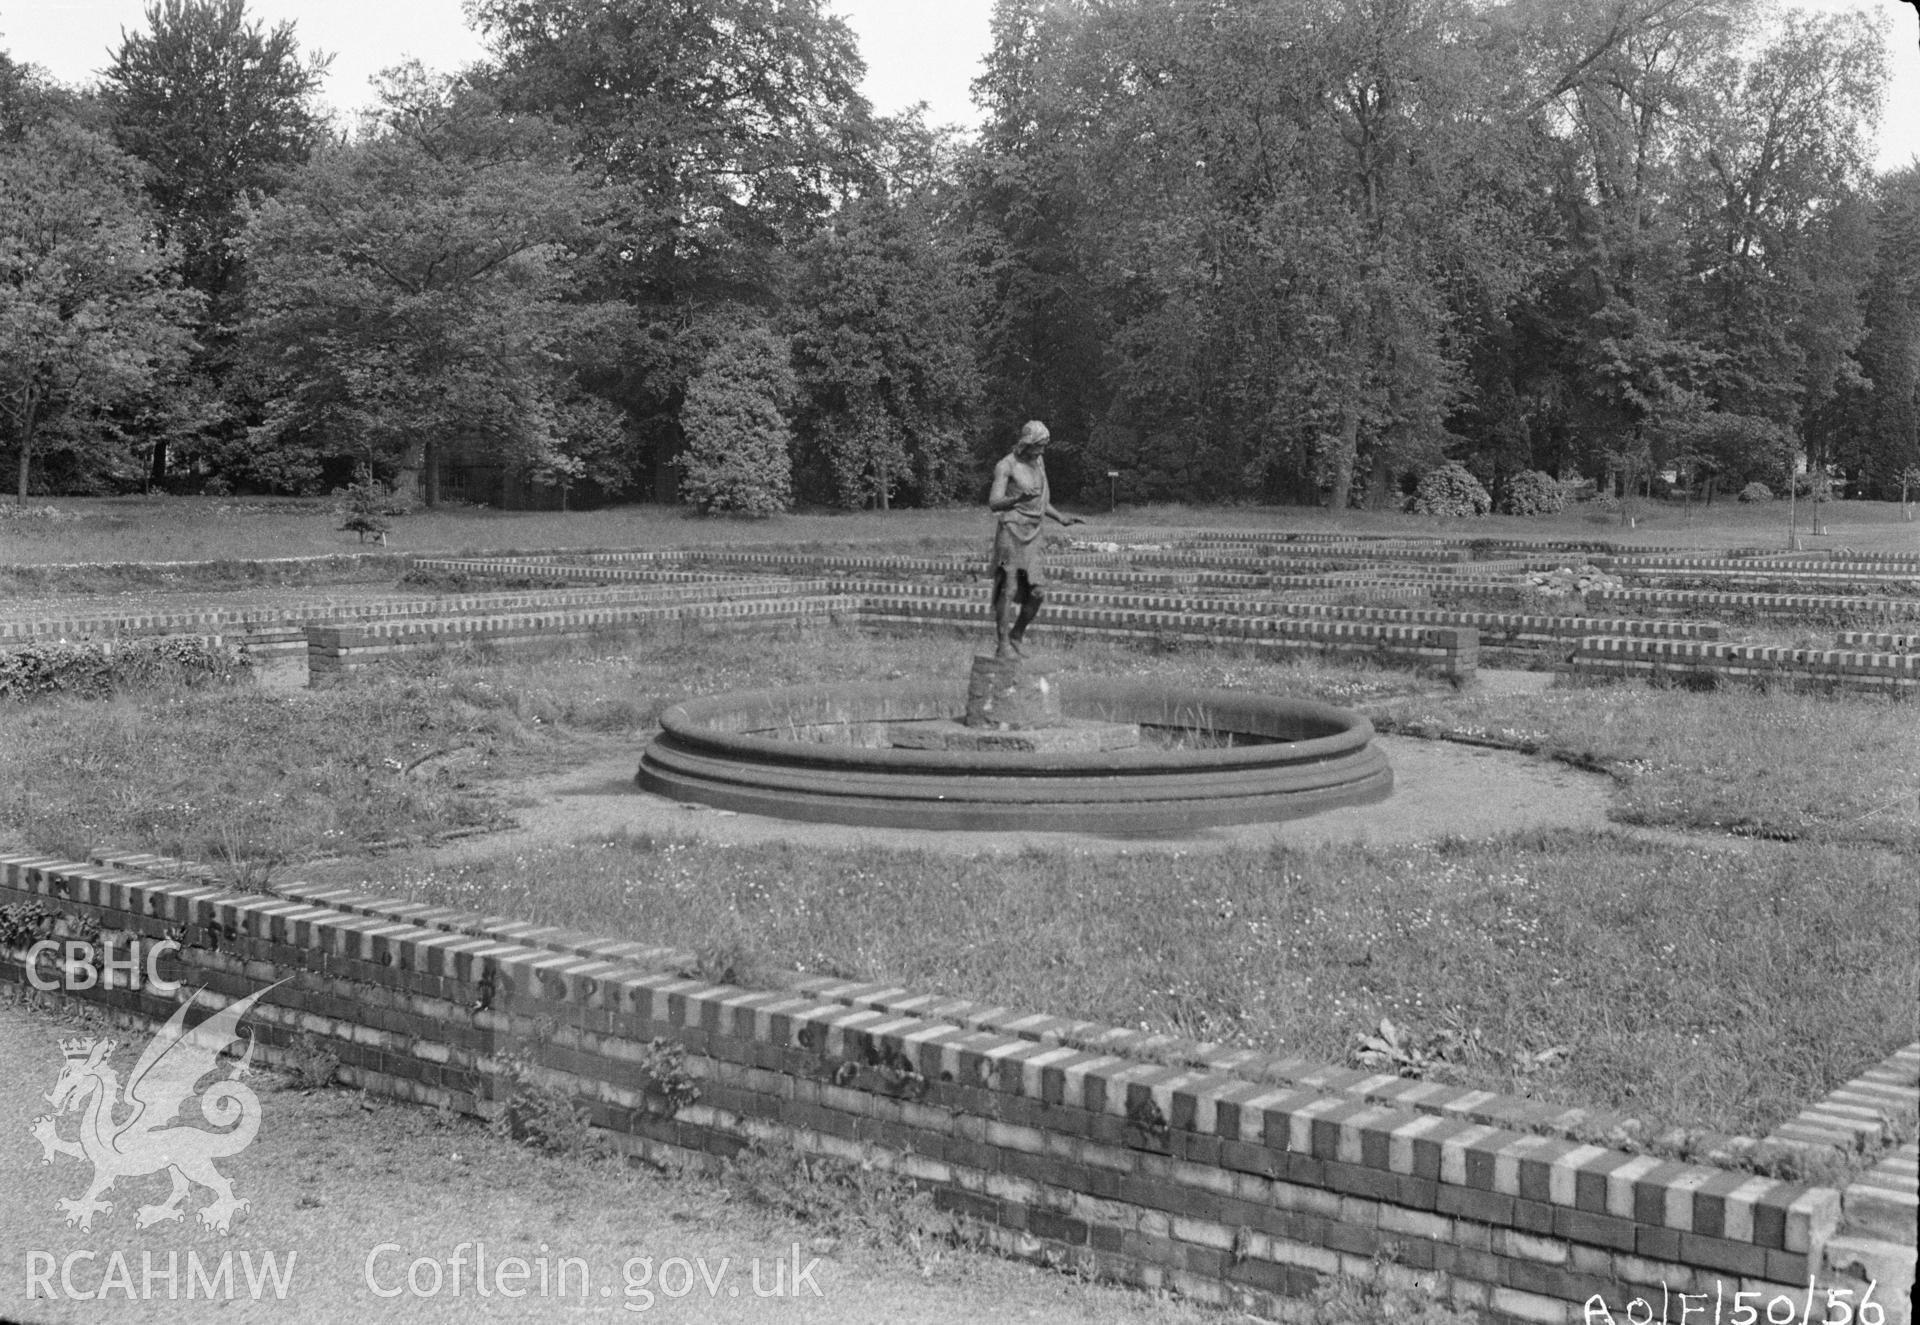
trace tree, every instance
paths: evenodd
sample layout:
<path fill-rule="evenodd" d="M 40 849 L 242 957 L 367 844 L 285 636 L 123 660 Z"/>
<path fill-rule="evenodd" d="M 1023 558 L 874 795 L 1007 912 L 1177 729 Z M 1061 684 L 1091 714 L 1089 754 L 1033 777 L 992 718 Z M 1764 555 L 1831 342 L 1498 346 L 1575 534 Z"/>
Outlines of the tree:
<path fill-rule="evenodd" d="M 746 322 L 722 328 L 687 386 L 682 422 L 687 438 L 681 489 L 701 512 L 765 517 L 787 510 L 791 500 L 790 429 L 784 414 L 794 391 L 788 342 L 762 325 Z"/>
<path fill-rule="evenodd" d="M 240 228 L 242 204 L 270 195 L 324 138 L 325 121 L 316 101 L 331 56 L 315 53 L 302 62 L 293 23 L 283 22 L 268 30 L 246 17 L 245 0 L 153 0 L 144 11 L 149 32 L 125 33 L 101 89 L 118 146 L 150 167 L 146 186 L 160 217 L 162 237 L 174 250 L 183 282 L 207 295 L 209 320 L 218 326 L 234 314 L 238 257 L 229 244 Z"/>
<path fill-rule="evenodd" d="M 871 176 L 869 110 L 856 88 L 864 72 L 852 33 L 820 0 L 470 0 L 468 15 L 490 41 L 493 59 L 486 76 L 508 112 L 545 115 L 575 136 L 583 179 L 593 184 L 608 232 L 588 278 L 596 296 L 621 299 L 635 311 L 614 365 L 589 381 L 622 404 L 653 468 L 656 496 L 671 495 L 675 457 L 685 441 L 678 414 L 690 379 L 702 360 L 701 330 L 709 311 L 728 305 L 776 312 L 786 294 L 790 250 L 811 237 L 852 185 Z"/>
<path fill-rule="evenodd" d="M 247 463 L 259 477 L 287 486 L 312 481 L 326 456 L 350 456 L 423 479 L 428 503 L 436 501 L 443 462 L 495 460 L 518 472 L 617 483 L 626 473 L 618 426 L 606 407 L 580 389 L 573 365 L 618 320 L 617 309 L 569 300 L 578 256 L 595 238 L 583 221 L 588 193 L 553 129 L 535 116 L 502 116 L 491 96 L 455 80 L 432 80 L 414 65 L 391 76 L 381 112 L 360 140 L 322 150 L 279 196 L 253 209 L 244 238 L 252 273 L 245 347 L 253 373 L 273 409 L 249 437 Z"/>
<path fill-rule="evenodd" d="M 1684 277 L 1685 234 L 1674 201 L 1684 173 L 1675 139 L 1706 69 L 1734 38 L 1734 9 L 1726 0 L 1631 0 L 1616 6 L 1570 6 L 1532 0 L 1515 12 L 1514 58 L 1529 74 L 1533 127 L 1544 145 L 1542 180 L 1554 211 L 1546 230 L 1555 251 L 1549 277 L 1521 318 L 1530 334 L 1515 394 L 1547 405 L 1540 413 L 1555 431 L 1553 464 L 1588 464 L 1628 486 L 1632 473 L 1651 473 L 1660 450 L 1689 426 L 1685 420 L 1712 405 L 1701 389 L 1714 355 L 1681 322 L 1674 303 Z"/>
<path fill-rule="evenodd" d="M 1819 18 L 1788 13 L 1766 44 L 1750 55 L 1730 51 L 1712 63 L 1697 90 L 1680 136 L 1686 186 L 1677 197 L 1688 253 L 1676 306 L 1691 335 L 1713 353 L 1701 385 L 1718 410 L 1770 419 L 1797 433 L 1859 369 L 1852 355 L 1863 333 L 1859 295 L 1871 261 L 1872 234 L 1860 192 L 1867 181 L 1871 128 L 1887 75 L 1884 46 L 1872 24 L 1858 13 Z M 1823 474 L 1829 457 L 1816 447 L 1811 457 L 1813 472 Z"/>
<path fill-rule="evenodd" d="M 182 363 L 192 344 L 188 326 L 201 308 L 197 296 L 177 288 L 140 197 L 138 167 L 99 136 L 57 119 L 0 141 L 0 413 L 16 453 L 16 498 L 26 503 L 37 442 L 44 436 L 59 436 L 83 476 L 114 468 L 121 459 L 111 448 L 115 410 L 149 387 L 156 376 Z"/>
<path fill-rule="evenodd" d="M 977 298 L 960 239 L 940 215 L 942 174 L 933 163 L 941 154 L 935 136 L 913 117 L 887 126 L 905 145 L 890 156 L 913 164 L 889 170 L 889 183 L 844 206 L 829 227 L 804 249 L 796 293 L 794 355 L 798 376 L 797 433 L 840 506 L 889 508 L 898 495 L 917 504 L 936 504 L 958 497 L 969 457 L 968 438 L 979 403 L 980 384 L 973 343 Z"/>
<path fill-rule="evenodd" d="M 1100 118 L 1081 90 L 1089 74 L 1088 6 L 1080 0 L 996 0 L 992 18 L 993 43 L 972 94 L 989 116 L 979 146 L 963 163 L 967 186 L 966 217 L 976 265 L 981 270 L 986 312 L 979 356 L 986 378 L 985 438 L 1006 438 L 1026 419 L 1045 419 L 1054 439 L 1050 479 L 1061 496 L 1076 487 L 1075 451 L 1088 446 L 1106 410 L 1113 326 L 1096 294 L 1088 223 L 1097 215 L 1092 194 L 1100 163 L 1091 152 Z M 975 457 L 990 466 L 993 457 L 983 452 Z"/>
<path fill-rule="evenodd" d="M 1910 471 L 1920 470 L 1920 272 L 1911 255 L 1920 250 L 1920 165 L 1913 165 L 1879 176 L 1869 193 L 1873 254 L 1860 299 L 1863 330 L 1855 352 L 1860 372 L 1838 383 L 1832 403 L 1816 412 L 1810 433 L 1851 475 L 1854 495 L 1890 500 L 1899 492 L 1904 506 Z"/>
<path fill-rule="evenodd" d="M 1066 410 L 1104 459 L 1134 474 L 1155 455 L 1179 459 L 1152 477 L 1182 495 L 1227 496 L 1254 487 L 1312 491 L 1322 479 L 1343 506 L 1362 462 L 1377 460 L 1380 489 L 1394 463 L 1433 459 L 1445 441 L 1445 418 L 1464 392 L 1462 322 L 1499 315 L 1537 263 L 1512 123 L 1489 112 L 1502 73 L 1464 40 L 1465 6 L 1449 0 L 1377 0 L 1091 4 L 1005 0 L 996 11 L 996 48 L 978 88 L 994 117 L 976 173 L 1004 305 L 994 366 L 1022 395 Z"/>
<path fill-rule="evenodd" d="M 0 139 L 18 141 L 30 128 L 43 125 L 54 119 L 73 120 L 76 100 L 72 93 L 46 77 L 43 71 L 33 66 L 17 64 L 4 52 L 0 52 Z"/>
<path fill-rule="evenodd" d="M 317 53 L 302 61 L 292 22 L 266 29 L 246 16 L 245 0 L 151 0 L 145 11 L 147 32 L 125 33 L 101 86 L 113 137 L 121 148 L 147 165 L 146 187 L 158 217 L 160 233 L 183 283 L 205 296 L 194 382 L 187 387 L 213 401 L 225 376 L 242 293 L 241 251 L 235 244 L 245 205 L 270 196 L 324 136 L 325 122 L 316 100 L 330 57 Z M 165 479 L 168 463 L 168 431 L 152 438 L 152 478 Z"/>

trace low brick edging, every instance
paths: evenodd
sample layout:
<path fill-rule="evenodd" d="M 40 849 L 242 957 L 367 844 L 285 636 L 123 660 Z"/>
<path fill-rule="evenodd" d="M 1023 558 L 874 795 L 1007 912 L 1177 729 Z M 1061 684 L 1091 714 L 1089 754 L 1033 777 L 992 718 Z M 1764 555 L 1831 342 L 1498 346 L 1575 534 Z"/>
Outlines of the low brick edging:
<path fill-rule="evenodd" d="M 1878 1285 L 1881 1299 L 1908 1300 L 1914 1287 L 1916 1272 L 1915 1229 L 1920 1223 L 1920 1146 L 1909 1140 L 1893 1146 L 1881 1159 L 1842 1188 L 1841 1222 L 1823 1254 L 1827 1264 L 1838 1271 Z M 1805 1109 L 1770 1134 L 1762 1144 L 1771 1147 L 1790 1146 L 1818 1154 L 1823 1151 L 1849 1157 L 1871 1152 L 1911 1133 L 1920 1110 L 1920 1043 L 1909 1044 Z"/>
<path fill-rule="evenodd" d="M 1920 598 L 1900 598 L 1851 595 L 1737 592 L 1705 590 L 1630 588 L 1589 590 L 1586 599 L 1602 602 L 1617 602 L 1644 609 L 1678 612 L 1709 611 L 1735 611 L 1775 620 L 1802 620 L 1810 617 L 1839 616 L 1892 620 L 1920 619 Z"/>
<path fill-rule="evenodd" d="M 1579 640 L 1567 667 L 1572 675 L 1596 678 L 1642 677 L 1655 680 L 1705 678 L 1797 685 L 1823 685 L 1846 690 L 1902 695 L 1920 690 L 1920 655 L 1788 648 L 1637 638 L 1596 637 Z"/>
<path fill-rule="evenodd" d="M 1920 1109 L 1920 1042 L 1900 1048 L 1878 1064 L 1806 1108 L 1767 1136 L 1763 1144 L 1852 1156 L 1872 1152 L 1912 1133 Z M 1842 1221 L 1834 1242 L 1836 1267 L 1858 1266 L 1855 1273 L 1901 1290 L 1912 1288 L 1915 1268 L 1914 1232 L 1920 1221 L 1920 1149 L 1912 1139 L 1896 1145 L 1842 1191 Z"/>
<path fill-rule="evenodd" d="M 1273 616 L 1243 616 L 1187 612 L 1061 606 L 1049 609 L 1044 622 L 1047 632 L 1124 639 L 1179 637 L 1240 644 L 1276 650 L 1392 659 L 1432 668 L 1455 680 L 1469 678 L 1478 669 L 1479 637 L 1474 628 L 1402 625 Z M 861 620 L 892 625 L 976 625 L 981 617 L 976 603 L 908 595 L 868 594 L 861 602 Z"/>
<path fill-rule="evenodd" d="M 1708 576 L 1730 575 L 1817 581 L 1836 579 L 1857 579 L 1865 582 L 1920 583 L 1920 565 L 1896 559 L 1866 558 L 1851 560 L 1797 556 L 1789 559 L 1622 554 L 1597 557 L 1596 565 L 1617 574 L 1658 575 L 1690 574 Z"/>
<path fill-rule="evenodd" d="M 1900 1048 L 1875 1067 L 1804 1109 L 1765 1138 L 1770 1143 L 1829 1148 L 1846 1153 L 1867 1149 L 1893 1138 L 1901 1118 L 1911 1124 L 1920 1113 L 1920 1042 Z"/>
<path fill-rule="evenodd" d="M 1479 632 L 1483 649 L 1493 644 L 1559 644 L 1599 635 L 1718 641 L 1724 629 L 1718 623 L 1639 618 L 1608 619 L 1540 614 L 1324 604 L 1287 599 L 1225 598 L 1101 589 L 1050 589 L 1046 600 L 1054 607 L 1083 607 L 1097 610 L 1169 612 L 1216 616 L 1273 617 L 1415 627 L 1471 628 Z M 901 599 L 965 600 L 978 611 L 985 611 L 990 597 L 987 587 L 949 584 L 897 585 L 882 581 L 848 581 L 842 591 Z"/>
<path fill-rule="evenodd" d="M 112 634 L 196 633 L 212 624 L 216 638 L 260 659 L 302 651 L 286 619 L 304 617 L 309 674 L 322 677 L 414 650 L 470 642 L 510 645 L 640 628 L 668 621 L 749 627 L 843 615 L 889 624 L 972 624 L 979 611 L 980 585 L 851 580 L 850 573 L 976 571 L 969 560 L 712 551 L 593 554 L 597 563 L 642 562 L 640 569 L 596 563 L 585 574 L 623 587 L 355 604 L 309 604 L 266 612 L 137 613 L 80 620 L 0 624 L 0 634 L 36 637 L 55 631 Z M 1565 669 L 1578 676 L 1711 677 L 1905 694 L 1920 686 L 1920 658 L 1911 651 L 1912 635 L 1849 633 L 1845 640 L 1887 649 L 1794 650 L 1719 644 L 1717 624 L 1326 604 L 1204 597 L 1205 590 L 1340 591 L 1359 584 L 1349 576 L 1264 576 L 1228 571 L 1136 571 L 1112 565 L 1106 553 L 1063 568 L 1047 627 L 1063 634 L 1123 640 L 1145 636 L 1240 643 L 1257 649 L 1381 658 L 1432 668 L 1459 681 L 1475 674 L 1483 646 L 1573 644 Z M 1736 606 L 1773 611 L 1902 611 L 1897 600 L 1596 590 L 1594 598 L 1647 605 Z M 478 572 L 563 576 L 576 570 L 541 554 L 525 558 L 435 558 L 420 564 Z M 757 579 L 676 568 L 697 562 L 837 572 L 837 579 Z M 1490 594 L 1521 593 L 1520 586 L 1450 580 L 1451 588 Z M 1432 590 L 1431 572 L 1382 570 L 1376 586 L 1412 575 Z M 1189 595 L 1141 593 L 1145 585 L 1191 590 Z M 1219 557 L 1195 552 L 1181 556 L 1203 564 Z"/>
<path fill-rule="evenodd" d="M 1123 554 L 1134 564 L 1153 566 L 1211 565 L 1270 567 L 1283 566 L 1301 557 L 1331 558 L 1345 563 L 1364 566 L 1370 563 L 1405 563 L 1447 565 L 1472 561 L 1471 552 L 1461 548 L 1365 544 L 1342 547 L 1337 552 L 1322 544 L 1300 549 L 1275 544 L 1270 550 L 1258 552 L 1226 552 L 1173 549 L 1165 550 L 1144 550 Z"/>
<path fill-rule="evenodd" d="M 666 605 L 621 605 L 438 618 L 373 621 L 350 626 L 309 626 L 306 630 L 309 674 L 317 679 L 364 667 L 409 653 L 470 643 L 501 647 L 542 643 L 674 624 L 686 628 L 756 628 L 824 620 L 858 611 L 859 599 L 810 593 L 768 598 L 705 599 Z"/>
<path fill-rule="evenodd" d="M 940 999 L 922 997 L 922 1015 L 859 1008 L 795 990 L 754 991 L 704 982 L 626 961 L 627 944 L 603 939 L 590 956 L 436 927 L 461 914 L 411 903 L 410 921 L 25 856 L 0 857 L 0 901 L 39 900 L 116 933 L 181 939 L 185 980 L 204 984 L 215 1007 L 284 977 L 292 984 L 250 1014 L 270 1062 L 300 1032 L 324 1039 L 351 1084 L 483 1114 L 497 1107 L 502 1053 L 527 1052 L 543 1080 L 576 1092 L 621 1149 L 713 1163 L 758 1138 L 783 1137 L 810 1150 L 892 1167 L 931 1191 L 942 1207 L 975 1217 L 1007 1249 L 1129 1283 L 1156 1285 L 1248 1308 L 1314 1288 L 1329 1274 L 1431 1283 L 1453 1301 L 1505 1320 L 1576 1321 L 1594 1295 L 1623 1312 L 1628 1298 L 1714 1291 L 1802 1294 L 1808 1286 L 1865 1289 L 1826 1264 L 1841 1215 L 1840 1192 L 1449 1119 L 1235 1076 L 1230 1067 L 1169 1067 L 942 1022 Z M 656 1036 L 683 1044 L 702 1095 L 670 1116 L 636 1066 Z M 79 996 L 154 1020 L 178 1006 L 150 989 L 113 988 Z M 0 981 L 21 984 L 20 952 L 0 960 Z"/>
<path fill-rule="evenodd" d="M 658 585 L 716 585 L 739 582 L 740 576 L 711 572 L 688 571 L 680 566 L 680 557 L 631 556 L 619 558 L 607 553 L 590 561 L 565 562 L 550 554 L 536 557 L 444 557 L 422 558 L 416 564 L 422 568 L 475 574 L 518 575 L 528 578 L 576 579 L 617 583 L 630 582 Z M 607 564 L 618 559 L 648 563 L 640 569 Z M 673 562 L 671 568 L 658 564 L 662 559 Z"/>
<path fill-rule="evenodd" d="M 1908 653 L 1920 651 L 1920 634 L 1903 634 L 1845 631 L 1839 633 L 1837 641 L 1842 648 L 1879 652 Z"/>
<path fill-rule="evenodd" d="M 826 580 L 748 579 L 717 576 L 699 577 L 699 583 L 652 583 L 585 589 L 556 588 L 340 603 L 323 600 L 265 608 L 209 609 L 168 612 L 142 611 L 0 621 L 0 641 L 44 639 L 51 636 L 83 638 L 213 634 L 237 640 L 250 634 L 294 630 L 308 624 L 351 624 L 379 620 L 482 615 L 499 612 L 760 596 L 771 597 L 828 592 L 831 586 Z"/>

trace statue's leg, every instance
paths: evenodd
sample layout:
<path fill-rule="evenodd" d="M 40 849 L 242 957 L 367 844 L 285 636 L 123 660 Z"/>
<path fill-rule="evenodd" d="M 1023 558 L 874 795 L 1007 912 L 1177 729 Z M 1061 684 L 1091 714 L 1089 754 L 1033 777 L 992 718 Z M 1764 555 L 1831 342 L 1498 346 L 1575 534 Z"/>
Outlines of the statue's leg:
<path fill-rule="evenodd" d="M 994 571 L 993 608 L 996 626 L 997 644 L 996 657 L 1009 657 L 1013 647 L 1010 638 L 1015 616 L 1016 606 L 1009 582 L 1010 574 L 1003 566 Z"/>
<path fill-rule="evenodd" d="M 1042 591 L 1031 583 L 1025 572 L 1021 572 L 1018 592 L 1019 610 L 1009 634 L 1010 641 L 1017 648 L 1024 638 L 1027 629 L 1039 611 L 1043 601 Z"/>

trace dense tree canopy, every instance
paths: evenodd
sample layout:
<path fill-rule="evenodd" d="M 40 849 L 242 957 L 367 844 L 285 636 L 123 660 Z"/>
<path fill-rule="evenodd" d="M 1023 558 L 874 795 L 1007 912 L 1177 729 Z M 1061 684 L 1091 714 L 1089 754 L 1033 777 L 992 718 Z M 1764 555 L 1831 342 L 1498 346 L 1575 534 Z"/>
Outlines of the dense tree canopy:
<path fill-rule="evenodd" d="M 315 98 L 329 58 L 318 54 L 302 59 L 292 23 L 281 23 L 268 30 L 246 17 L 244 0 L 152 0 L 145 9 L 146 30 L 125 33 L 101 84 L 101 100 L 111 134 L 119 147 L 146 165 L 145 183 L 170 259 L 183 284 L 204 296 L 191 372 L 174 384 L 174 400 L 191 399 L 210 426 L 206 444 L 234 434 L 246 407 L 230 408 L 223 399 L 234 325 L 240 315 L 243 267 L 237 240 L 246 203 L 270 196 L 308 156 L 325 131 Z M 170 444 L 180 430 L 177 426 L 150 429 L 151 478 L 166 478 Z"/>
<path fill-rule="evenodd" d="M 1050 476 L 1062 500 L 1117 470 L 1123 498 L 1399 504 L 1433 473 L 1503 509 L 1539 509 L 1559 476 L 1644 492 L 1667 482 L 1708 496 L 1782 481 L 1798 455 L 1860 495 L 1892 499 L 1920 473 L 1920 171 L 1870 172 L 1891 16 L 1821 15 L 1713 0 L 996 0 L 992 46 L 974 90 L 986 123 L 972 139 L 869 113 L 856 41 L 826 0 L 467 0 L 489 56 L 453 77 L 399 69 L 359 133 L 329 132 L 310 100 L 322 63 L 234 0 L 156 0 L 97 90 L 66 90 L 0 57 L 0 137 L 37 193 L 7 192 L 13 211 L 116 218 L 48 263 L 93 275 L 97 317 L 39 298 L 29 240 L 12 240 L 9 344 L 65 346 L 35 376 L 9 360 L 4 425 L 16 459 L 43 437 L 40 482 L 97 488 L 136 481 L 135 449 L 184 459 L 167 481 L 311 490 L 366 464 L 435 498 L 441 477 L 484 468 L 514 477 L 505 489 L 686 500 L 704 509 L 765 514 L 797 501 L 876 508 L 971 499 L 1021 420 L 1046 419 L 1056 440 Z"/>
<path fill-rule="evenodd" d="M 151 387 L 157 375 L 181 364 L 191 343 L 188 327 L 198 310 L 198 298 L 178 288 L 153 235 L 153 223 L 140 194 L 137 166 L 99 136 L 71 123 L 56 121 L 23 127 L 17 136 L 0 136 L 0 429 L 16 463 L 16 500 L 26 503 L 36 461 L 44 471 L 50 461 L 85 481 L 127 469 L 125 441 L 126 407 Z"/>
<path fill-rule="evenodd" d="M 879 177 L 866 195 L 849 201 L 803 250 L 799 286 L 807 296 L 796 312 L 792 351 L 801 390 L 799 435 L 811 473 L 826 480 L 819 495 L 842 506 L 887 508 L 899 497 L 919 506 L 958 498 L 968 479 L 969 437 L 979 405 L 980 376 L 972 344 L 978 293 L 959 233 L 946 220 L 946 202 L 935 171 L 945 152 L 941 138 L 913 116 L 884 125 Z"/>
<path fill-rule="evenodd" d="M 148 165 L 147 186 L 185 283 L 206 295 L 215 320 L 228 313 L 236 259 L 228 244 L 236 231 L 242 202 L 269 194 L 291 169 L 305 161 L 324 129 L 313 100 L 328 61 L 323 55 L 301 59 L 292 23 L 281 23 L 269 31 L 246 19 L 244 0 L 154 0 L 146 10 L 147 31 L 126 34 L 105 76 L 101 92 L 118 146 Z"/>
<path fill-rule="evenodd" d="M 260 481 L 295 487 L 333 450 L 343 449 L 384 470 L 425 475 L 430 486 L 446 461 L 495 461 L 556 478 L 586 475 L 611 486 L 625 476 L 612 411 L 579 390 L 572 370 L 586 341 L 617 320 L 617 309 L 569 300 L 577 254 L 592 241 L 584 219 L 588 191 L 553 130 L 535 117 L 503 117 L 489 94 L 412 69 L 390 79 L 382 111 L 357 140 L 326 148 L 280 197 L 263 203 L 248 219 L 247 255 L 254 268 L 245 342 L 272 412 L 250 436 L 245 460 Z"/>
<path fill-rule="evenodd" d="M 786 298 L 791 251 L 808 240 L 851 182 L 867 173 L 868 107 L 855 89 L 864 71 L 851 31 L 816 0 L 473 0 L 467 10 L 491 44 L 495 58 L 486 75 L 507 111 L 543 114 L 571 132 L 607 232 L 592 279 L 596 295 L 619 298 L 636 312 L 616 368 L 595 382 L 632 415 L 646 470 L 663 496 L 674 491 L 674 460 L 685 443 L 678 415 L 703 349 L 695 329 L 716 305 L 735 305 L 771 314 Z"/>

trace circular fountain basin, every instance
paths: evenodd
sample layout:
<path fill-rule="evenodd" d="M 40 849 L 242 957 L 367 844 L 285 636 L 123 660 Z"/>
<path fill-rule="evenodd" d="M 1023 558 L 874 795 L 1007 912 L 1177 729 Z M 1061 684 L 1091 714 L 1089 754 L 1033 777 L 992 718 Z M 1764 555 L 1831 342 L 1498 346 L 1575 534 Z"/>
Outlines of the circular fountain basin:
<path fill-rule="evenodd" d="M 952 722 L 964 704 L 951 686 L 934 683 L 836 684 L 727 694 L 678 704 L 661 715 L 662 732 L 645 750 L 636 779 L 641 788 L 673 799 L 772 817 L 865 826 L 973 830 L 1071 831 L 1114 835 L 1162 836 L 1224 825 L 1277 821 L 1386 798 L 1393 775 L 1366 718 L 1328 705 L 1234 690 L 1174 690 L 1150 683 L 1075 678 L 1063 694 L 1063 712 L 1070 721 L 1138 724 L 1145 732 L 1175 737 L 1125 749 L 1042 752 L 890 748 L 888 732 L 898 724 Z"/>

